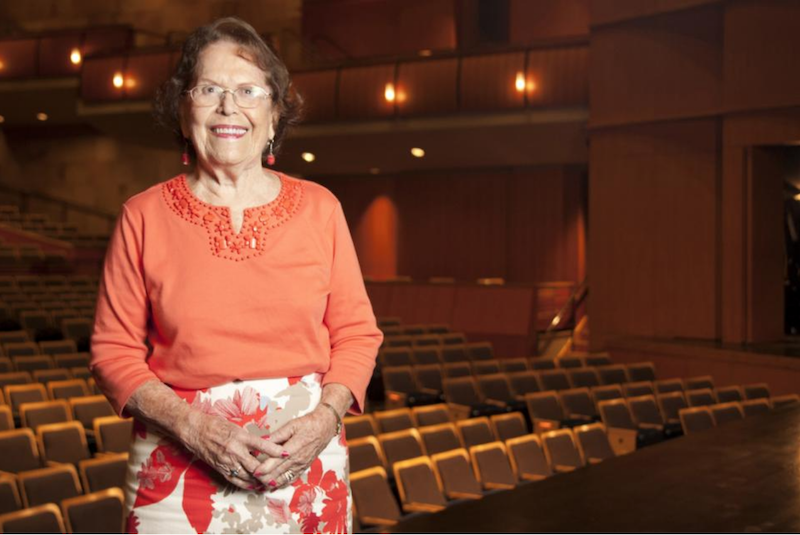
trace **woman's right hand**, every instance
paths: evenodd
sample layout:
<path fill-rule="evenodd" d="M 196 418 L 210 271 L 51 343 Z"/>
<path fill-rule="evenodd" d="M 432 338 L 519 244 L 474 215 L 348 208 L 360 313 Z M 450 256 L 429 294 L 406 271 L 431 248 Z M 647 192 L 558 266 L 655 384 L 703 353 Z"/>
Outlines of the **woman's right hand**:
<path fill-rule="evenodd" d="M 270 457 L 279 458 L 286 457 L 283 448 L 275 443 L 257 436 L 221 417 L 192 410 L 187 417 L 187 425 L 182 426 L 179 438 L 188 449 L 207 464 L 218 472 L 230 483 L 240 488 L 250 490 L 261 489 L 262 483 L 252 475 L 261 463 L 252 452 L 259 452 Z M 235 477 L 232 472 L 235 468 L 238 472 Z"/>

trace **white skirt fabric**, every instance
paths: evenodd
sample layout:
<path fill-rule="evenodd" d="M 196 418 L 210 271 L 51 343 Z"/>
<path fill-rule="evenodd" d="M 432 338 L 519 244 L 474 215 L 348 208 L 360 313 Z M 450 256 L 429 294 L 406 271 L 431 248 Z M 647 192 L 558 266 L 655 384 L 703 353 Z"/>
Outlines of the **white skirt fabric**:
<path fill-rule="evenodd" d="M 128 516 L 127 533 L 350 533 L 352 524 L 347 448 L 344 436 L 334 438 L 307 470 L 289 486 L 275 491 L 243 490 L 230 484 L 212 469 L 175 441 L 137 421 L 130 451 L 125 492 Z M 258 436 L 266 436 L 290 420 L 306 414 L 316 407 L 321 398 L 321 374 L 311 374 L 303 377 L 239 381 L 198 391 L 174 390 L 197 410 L 221 416 Z"/>

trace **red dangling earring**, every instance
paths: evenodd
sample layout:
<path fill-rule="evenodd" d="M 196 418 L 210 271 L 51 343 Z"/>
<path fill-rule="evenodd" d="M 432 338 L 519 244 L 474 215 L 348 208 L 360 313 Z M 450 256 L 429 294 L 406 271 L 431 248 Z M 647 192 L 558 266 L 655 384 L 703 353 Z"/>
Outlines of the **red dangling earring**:
<path fill-rule="evenodd" d="M 181 157 L 181 161 L 183 166 L 188 166 L 190 163 L 189 151 L 188 146 L 188 140 L 185 140 L 185 147 Z"/>
<path fill-rule="evenodd" d="M 274 157 L 273 150 L 274 138 L 269 140 L 268 149 L 268 154 L 266 160 L 266 161 L 269 166 L 273 166 L 275 164 L 276 160 L 275 155 Z"/>

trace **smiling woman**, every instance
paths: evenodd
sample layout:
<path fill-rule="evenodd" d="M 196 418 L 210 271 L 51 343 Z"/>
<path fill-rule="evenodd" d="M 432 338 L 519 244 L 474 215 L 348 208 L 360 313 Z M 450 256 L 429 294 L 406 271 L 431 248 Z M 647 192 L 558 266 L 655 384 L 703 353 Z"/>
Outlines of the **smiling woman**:
<path fill-rule="evenodd" d="M 186 41 L 176 72 L 158 94 L 157 116 L 181 141 L 190 170 L 132 197 L 124 204 L 107 252 L 93 332 L 91 368 L 98 384 L 119 413 L 134 416 L 137 430 L 130 450 L 126 500 L 129 533 L 178 533 L 349 532 L 351 507 L 342 417 L 346 411 L 360 413 L 382 335 L 376 324 L 340 202 L 325 188 L 264 167 L 297 117 L 300 100 L 291 90 L 287 69 L 247 23 L 229 17 L 197 30 Z"/>

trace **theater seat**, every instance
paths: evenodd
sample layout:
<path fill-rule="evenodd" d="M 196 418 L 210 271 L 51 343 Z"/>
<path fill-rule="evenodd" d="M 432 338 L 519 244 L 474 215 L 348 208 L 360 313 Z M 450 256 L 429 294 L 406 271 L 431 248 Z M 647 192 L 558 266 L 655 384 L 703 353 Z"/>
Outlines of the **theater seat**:
<path fill-rule="evenodd" d="M 615 385 L 609 385 L 594 387 L 591 388 L 591 393 L 596 405 L 598 405 L 602 401 L 616 399 L 620 399 L 624 397 L 621 385 L 613 384 Z"/>
<path fill-rule="evenodd" d="M 605 426 L 601 423 L 595 423 L 574 428 L 573 431 L 575 439 L 578 445 L 581 456 L 586 464 L 597 464 L 608 459 L 616 457 L 608 438 Z"/>
<path fill-rule="evenodd" d="M 420 428 L 431 425 L 437 425 L 451 422 L 452 418 L 449 410 L 446 404 L 433 404 L 435 405 L 420 406 L 412 408 L 412 415 L 416 422 L 416 426 Z"/>
<path fill-rule="evenodd" d="M 739 402 L 731 402 L 709 406 L 713 415 L 715 424 L 718 426 L 727 423 L 742 420 L 744 416 Z"/>
<path fill-rule="evenodd" d="M 498 440 L 504 442 L 509 439 L 527 435 L 529 432 L 524 416 L 521 412 L 514 412 L 506 414 L 494 415 L 490 417 L 490 421 L 494 434 Z"/>
<path fill-rule="evenodd" d="M 441 350 L 438 346 L 432 346 L 414 347 L 412 350 L 412 360 L 414 365 L 439 364 L 441 363 Z"/>
<path fill-rule="evenodd" d="M 505 442 L 511 463 L 515 473 L 520 480 L 529 481 L 536 481 L 550 477 L 553 473 L 542 447 L 539 436 L 534 434 L 529 434 L 519 437 L 510 439 Z"/>
<path fill-rule="evenodd" d="M 708 406 L 692 407 L 680 410 L 679 415 L 682 426 L 685 434 L 697 433 L 714 427 L 715 425 L 713 414 Z"/>
<path fill-rule="evenodd" d="M 419 457 L 398 462 L 394 464 L 394 474 L 402 504 L 403 510 L 410 513 L 421 512 L 438 512 L 445 508 L 447 502 L 433 469 L 432 461 L 427 457 Z"/>
<path fill-rule="evenodd" d="M 504 373 L 523 372 L 528 371 L 528 364 L 527 360 L 523 357 L 518 358 L 510 358 L 502 359 L 498 362 L 500 362 L 501 371 Z"/>
<path fill-rule="evenodd" d="M 380 443 L 376 437 L 372 436 L 367 436 L 357 439 L 349 440 L 348 443 L 350 466 L 352 472 L 363 470 L 377 466 L 384 467 L 388 466 Z"/>
<path fill-rule="evenodd" d="M 684 391 L 684 385 L 682 379 L 675 378 L 673 379 L 659 380 L 655 381 L 654 385 L 657 393 L 682 392 Z"/>
<path fill-rule="evenodd" d="M 124 496 L 122 490 L 117 487 L 63 500 L 61 506 L 68 533 L 124 533 L 125 527 L 125 517 Z"/>
<path fill-rule="evenodd" d="M 66 531 L 60 509 L 53 503 L 48 503 L 43 505 L 1 515 L 0 518 L 0 533 L 66 533 Z"/>
<path fill-rule="evenodd" d="M 41 425 L 37 430 L 37 440 L 42 458 L 47 464 L 60 463 L 70 463 L 76 465 L 82 460 L 91 458 L 84 429 L 80 422 L 73 421 Z"/>
<path fill-rule="evenodd" d="M 507 375 L 512 392 L 517 396 L 525 396 L 526 394 L 540 392 L 541 388 L 539 384 L 536 372 L 532 371 L 509 372 Z"/>
<path fill-rule="evenodd" d="M 687 389 L 686 396 L 689 406 L 692 407 L 708 406 L 716 404 L 717 400 L 713 392 L 710 388 L 699 388 L 701 389 L 693 390 Z"/>
<path fill-rule="evenodd" d="M 621 365 L 609 365 L 607 366 L 603 366 L 597 367 L 598 372 L 602 384 L 606 385 L 613 384 L 622 384 L 629 381 L 625 366 Z"/>
<path fill-rule="evenodd" d="M 492 359 L 494 360 L 480 360 L 472 362 L 472 371 L 474 375 L 479 376 L 495 374 L 499 374 L 501 370 L 500 371 L 500 366 L 499 361 Z"/>
<path fill-rule="evenodd" d="M 374 436 L 378 434 L 377 428 L 373 416 L 370 414 L 362 414 L 364 415 L 352 416 L 346 416 L 343 422 L 345 426 L 345 434 L 348 440 L 360 438 L 367 436 Z"/>
<path fill-rule="evenodd" d="M 69 464 L 62 465 L 23 472 L 18 475 L 24 507 L 30 507 L 50 503 L 58 503 L 62 500 L 80 495 L 82 491 L 75 467 Z"/>
<path fill-rule="evenodd" d="M 800 397 L 796 393 L 787 395 L 771 397 L 770 400 L 773 409 L 777 409 L 789 406 L 792 406 L 800 403 Z"/>
<path fill-rule="evenodd" d="M 131 443 L 133 431 L 133 420 L 130 418 L 120 418 L 116 416 L 94 418 L 93 427 L 97 450 L 100 453 L 123 453 L 128 452 Z"/>
<path fill-rule="evenodd" d="M 22 427 L 29 427 L 35 432 L 39 426 L 47 424 L 66 422 L 71 420 L 71 414 L 67 403 L 61 399 L 57 401 L 49 401 L 30 403 L 25 403 L 20 406 L 20 419 Z"/>
<path fill-rule="evenodd" d="M 763 398 L 741 401 L 741 405 L 745 418 L 770 413 L 770 405 L 767 399 Z"/>
<path fill-rule="evenodd" d="M 643 381 L 651 382 L 656 380 L 655 365 L 651 362 L 630 363 L 627 367 L 627 372 L 629 381 L 634 382 L 645 382 Z"/>
<path fill-rule="evenodd" d="M 96 458 L 84 460 L 79 463 L 79 471 L 83 489 L 87 492 L 94 492 L 110 488 L 117 487 L 124 488 L 127 471 L 128 453 L 122 454 L 109 454 Z"/>
<path fill-rule="evenodd" d="M 465 447 L 464 446 L 454 423 L 448 422 L 419 428 L 419 432 L 428 455 L 432 455 Z"/>
<path fill-rule="evenodd" d="M 350 481 L 353 500 L 360 524 L 364 526 L 392 526 L 401 518 L 401 511 L 388 483 L 386 472 L 382 467 L 374 467 L 365 470 L 361 470 L 350 474 Z"/>
<path fill-rule="evenodd" d="M 585 387 L 589 388 L 599 386 L 600 384 L 600 379 L 596 369 L 594 368 L 588 367 L 586 368 L 577 368 L 568 370 L 568 375 L 571 385 L 576 388 Z"/>
<path fill-rule="evenodd" d="M 477 417 L 464 420 L 460 420 L 455 423 L 458 430 L 465 448 L 468 449 L 473 446 L 493 442 L 497 440 L 492 430 L 490 422 L 487 417 Z"/>
<path fill-rule="evenodd" d="M 441 453 L 431 456 L 435 471 L 443 485 L 444 493 L 449 500 L 463 499 L 477 499 L 483 497 L 481 486 L 476 477 L 472 468 L 468 452 L 464 448 Z"/>
<path fill-rule="evenodd" d="M 549 391 L 566 390 L 572 387 L 567 374 L 564 370 L 546 370 L 538 372 L 539 385 L 540 384 L 543 391 Z"/>
<path fill-rule="evenodd" d="M 629 398 L 647 395 L 654 395 L 654 390 L 652 382 L 648 381 L 642 381 L 640 382 L 630 382 L 623 385 L 622 384 L 625 397 Z"/>
<path fill-rule="evenodd" d="M 604 354 L 595 354 L 586 356 L 584 360 L 586 366 L 598 367 L 603 366 L 607 366 L 613 364 L 609 356 Z"/>
<path fill-rule="evenodd" d="M 705 376 L 700 376 L 688 378 L 684 381 L 685 388 L 686 392 L 694 390 L 707 389 L 713 390 L 715 387 L 713 377 L 709 375 Z"/>
<path fill-rule="evenodd" d="M 541 438 L 546 457 L 551 468 L 557 473 L 569 472 L 584 466 L 584 462 L 577 447 L 572 430 L 568 429 L 560 429 L 544 433 Z"/>
<path fill-rule="evenodd" d="M 3 514 L 19 510 L 22 506 L 21 498 L 20 498 L 17 480 L 12 474 L 0 474 L 0 514 Z"/>
<path fill-rule="evenodd" d="M 744 399 L 744 394 L 742 388 L 739 386 L 733 385 L 731 386 L 716 388 L 714 392 L 719 403 L 740 402 Z"/>
<path fill-rule="evenodd" d="M 673 391 L 675 392 L 660 393 L 656 395 L 657 402 L 661 413 L 666 423 L 674 425 L 677 423 L 680 424 L 679 414 L 680 410 L 689 407 L 683 391 Z"/>
<path fill-rule="evenodd" d="M 640 427 L 644 427 L 651 426 L 655 429 L 661 430 L 664 434 L 665 438 L 671 438 L 683 435 L 679 421 L 667 421 L 659 409 L 656 399 L 653 395 L 645 395 L 631 398 L 628 399 L 628 404 L 635 423 Z"/>
<path fill-rule="evenodd" d="M 0 471 L 12 473 L 18 473 L 24 471 L 36 469 L 42 466 L 36 442 L 36 438 L 31 430 L 27 428 L 18 429 L 0 432 Z"/>
<path fill-rule="evenodd" d="M 374 413 L 375 420 L 381 432 L 386 433 L 408 429 L 415 427 L 409 407 L 385 411 L 378 411 Z"/>
<path fill-rule="evenodd" d="M 400 461 L 426 455 L 421 438 L 417 429 L 406 429 L 406 430 L 380 434 L 378 440 L 384 453 L 388 467 L 392 469 L 394 463 Z"/>
<path fill-rule="evenodd" d="M 476 477 L 484 489 L 489 490 L 514 488 L 518 482 L 509 461 L 505 445 L 501 441 L 473 446 L 469 449 L 470 456 Z"/>
<path fill-rule="evenodd" d="M 635 423 L 626 399 L 601 401 L 598 406 L 602 421 L 605 425 L 614 450 L 618 455 L 628 453 L 633 450 L 659 442 L 663 439 L 663 430 L 647 425 L 640 426 Z"/>
<path fill-rule="evenodd" d="M 745 385 L 743 387 L 745 398 L 749 400 L 751 399 L 766 398 L 770 398 L 770 391 L 768 385 L 765 383 L 758 383 Z"/>
<path fill-rule="evenodd" d="M 585 423 L 597 420 L 599 417 L 596 405 L 592 399 L 588 388 L 576 388 L 565 390 L 558 393 L 559 400 L 565 414 L 568 419 L 576 421 L 584 420 Z"/>

